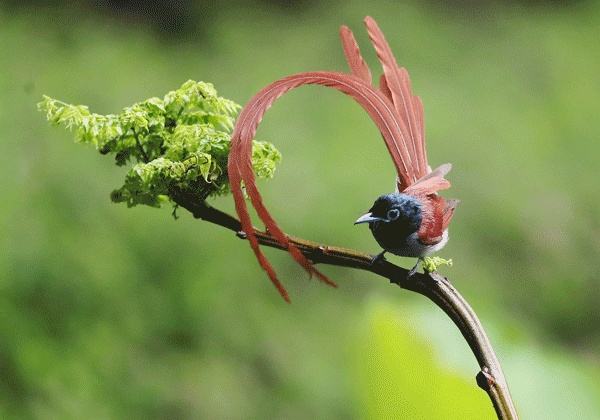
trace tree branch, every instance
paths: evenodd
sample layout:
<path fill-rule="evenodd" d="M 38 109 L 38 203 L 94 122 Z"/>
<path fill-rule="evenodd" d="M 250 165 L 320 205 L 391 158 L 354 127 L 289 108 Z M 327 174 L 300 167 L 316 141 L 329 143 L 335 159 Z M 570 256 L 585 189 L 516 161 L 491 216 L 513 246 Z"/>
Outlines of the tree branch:
<path fill-rule="evenodd" d="M 436 273 L 424 274 L 417 273 L 408 279 L 408 270 L 395 265 L 384 259 L 373 262 L 374 256 L 349 249 L 325 245 L 289 236 L 290 241 L 312 262 L 365 270 L 383 277 L 399 287 L 415 292 L 427 297 L 447 314 L 458 328 L 469 345 L 481 369 L 476 377 L 477 384 L 487 392 L 499 419 L 508 420 L 518 419 L 502 369 L 489 340 L 478 318 L 467 302 L 446 278 Z M 241 231 L 241 223 L 230 215 L 212 207 L 192 193 L 178 190 L 172 192 L 171 196 L 175 203 L 191 212 L 194 217 L 221 226 L 234 232 L 243 240 L 247 235 Z M 267 233 L 256 231 L 258 241 L 262 245 L 280 249 L 285 249 Z"/>

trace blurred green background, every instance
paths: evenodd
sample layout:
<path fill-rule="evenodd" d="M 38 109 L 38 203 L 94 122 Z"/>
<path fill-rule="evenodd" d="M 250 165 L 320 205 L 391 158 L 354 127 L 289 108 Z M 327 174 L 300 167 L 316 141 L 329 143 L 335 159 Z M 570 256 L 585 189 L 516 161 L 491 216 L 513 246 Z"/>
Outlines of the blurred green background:
<path fill-rule="evenodd" d="M 284 419 L 495 418 L 487 396 L 475 386 L 476 362 L 454 326 L 432 304 L 367 273 L 325 266 L 324 271 L 341 285 L 336 291 L 309 280 L 285 253 L 267 251 L 292 295 L 293 305 L 284 304 L 256 262 L 248 246 L 227 231 L 192 219 L 187 213 L 175 222 L 168 209 L 134 208 L 111 204 L 108 193 L 121 182 L 125 170 L 88 148 L 74 145 L 70 133 L 48 125 L 34 107 L 43 94 L 90 106 L 92 112 L 109 113 L 150 96 L 161 96 L 190 78 L 214 83 L 220 94 L 243 104 L 265 84 L 285 75 L 306 70 L 347 70 L 336 31 L 344 22 L 352 27 L 373 70 L 379 69 L 361 23 L 367 13 L 378 19 L 400 62 L 409 69 L 415 89 L 425 104 L 430 163 L 453 162 L 450 196 L 462 199 L 451 229 L 452 240 L 441 255 L 454 258 L 455 266 L 444 270 L 477 310 L 495 346 L 523 419 L 600 419 L 600 280 L 597 267 L 600 255 L 600 198 L 598 194 L 600 58 L 600 2 L 408 2 L 249 2 L 205 3 L 182 0 L 160 3 L 105 1 L 6 1 L 0 7 L 0 186 L 0 417 L 5 418 L 129 418 Z M 393 167 L 374 124 L 354 102 L 336 92 L 308 86 L 283 97 L 267 115 L 258 136 L 276 143 L 284 158 L 274 180 L 261 184 L 267 203 L 288 233 L 372 252 L 379 250 L 367 229 L 351 225 L 378 195 L 393 189 Z M 232 212 L 232 199 L 226 196 L 213 204 Z M 393 259 L 407 266 L 413 261 Z"/>

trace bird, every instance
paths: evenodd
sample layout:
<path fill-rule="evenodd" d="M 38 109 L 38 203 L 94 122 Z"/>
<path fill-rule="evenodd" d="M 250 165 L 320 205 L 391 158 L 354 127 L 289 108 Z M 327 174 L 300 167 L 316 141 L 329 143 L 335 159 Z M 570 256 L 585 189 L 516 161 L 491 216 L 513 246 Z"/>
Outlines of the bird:
<path fill-rule="evenodd" d="M 252 141 L 266 112 L 276 100 L 291 90 L 306 85 L 317 85 L 337 90 L 355 100 L 367 113 L 378 128 L 396 170 L 396 191 L 379 197 L 369 212 L 359 218 L 355 223 L 368 223 L 375 238 L 384 251 L 373 259 L 373 263 L 384 257 L 385 252 L 419 258 L 411 273 L 415 271 L 421 258 L 441 249 L 448 240 L 447 229 L 458 201 L 445 199 L 437 193 L 450 187 L 449 181 L 444 178 L 451 168 L 451 164 L 443 164 L 432 171 L 428 163 L 425 146 L 423 105 L 419 97 L 413 95 L 408 71 L 398 65 L 389 45 L 375 20 L 367 15 L 364 21 L 370 39 L 383 70 L 378 86 L 373 83 L 371 70 L 362 56 L 357 42 L 351 30 L 345 25 L 340 28 L 342 48 L 351 73 L 324 71 L 302 72 L 278 79 L 255 94 L 241 110 L 231 136 L 227 172 L 236 210 L 242 229 L 260 265 L 285 301 L 290 302 L 289 295 L 260 247 L 248 209 L 247 197 L 270 236 L 284 249 L 310 274 L 329 286 L 336 287 L 335 283 L 317 269 L 290 240 L 269 212 L 257 187 L 252 164 Z"/>
<path fill-rule="evenodd" d="M 452 216 L 454 209 L 458 203 L 457 199 L 445 200 L 435 194 L 414 194 L 409 187 L 404 193 L 395 192 L 378 196 L 370 210 L 358 218 L 354 224 L 360 224 L 367 223 L 377 243 L 382 247 L 383 251 L 376 255 L 372 263 L 384 258 L 386 252 L 405 257 L 417 257 L 417 261 L 408 273 L 408 277 L 415 274 L 422 259 L 431 255 L 442 249 L 449 242 L 448 225 Z M 444 164 L 436 170 L 441 174 L 446 174 L 451 168 L 451 164 Z"/>
<path fill-rule="evenodd" d="M 397 143 L 405 148 L 403 165 L 397 165 L 398 173 L 395 192 L 379 196 L 369 211 L 356 220 L 355 224 L 367 223 L 376 241 L 384 250 L 374 258 L 374 262 L 383 258 L 386 252 L 405 257 L 417 257 L 417 262 L 407 274 L 412 277 L 422 259 L 442 249 L 449 242 L 448 226 L 459 201 L 455 199 L 447 200 L 439 195 L 438 191 L 449 188 L 451 184 L 444 178 L 453 167 L 448 162 L 432 171 L 428 163 L 425 144 L 423 106 L 420 98 L 413 94 L 408 72 L 405 68 L 399 67 L 388 43 L 376 22 L 368 16 L 365 20 L 368 33 L 383 68 L 383 74 L 380 81 L 380 88 L 393 102 L 399 121 L 404 124 L 403 136 L 404 142 Z M 349 62 L 359 62 L 355 60 L 348 59 Z"/>

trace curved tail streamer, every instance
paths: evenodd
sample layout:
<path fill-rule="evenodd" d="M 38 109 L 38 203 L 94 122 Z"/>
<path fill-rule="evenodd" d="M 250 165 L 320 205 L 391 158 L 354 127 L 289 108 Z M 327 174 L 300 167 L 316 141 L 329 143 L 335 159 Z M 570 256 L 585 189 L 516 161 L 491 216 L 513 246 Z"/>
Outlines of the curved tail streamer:
<path fill-rule="evenodd" d="M 389 94 L 396 108 L 399 117 L 407 129 L 410 140 L 411 155 L 414 160 L 413 164 L 416 170 L 416 177 L 412 182 L 426 174 L 428 170 L 427 160 L 425 152 L 423 129 L 423 116 L 422 105 L 418 97 L 414 96 L 412 92 L 409 75 L 406 69 L 399 67 L 388 43 L 383 33 L 374 19 L 368 16 L 363 20 L 384 72 L 380 83 L 382 90 Z"/>
<path fill-rule="evenodd" d="M 345 56 L 352 74 L 358 77 L 371 86 L 372 81 L 371 72 L 367 64 L 361 55 L 359 46 L 351 30 L 347 26 L 343 25 L 340 29 L 340 36 Z"/>

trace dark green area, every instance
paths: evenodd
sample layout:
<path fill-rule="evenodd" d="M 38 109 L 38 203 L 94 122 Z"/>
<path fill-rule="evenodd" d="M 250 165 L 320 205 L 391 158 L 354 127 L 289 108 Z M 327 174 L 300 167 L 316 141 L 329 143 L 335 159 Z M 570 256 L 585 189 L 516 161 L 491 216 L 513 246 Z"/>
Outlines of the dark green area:
<path fill-rule="evenodd" d="M 0 227 L 0 414 L 9 418 L 385 418 L 391 406 L 398 418 L 441 416 L 433 404 L 448 406 L 450 418 L 492 418 L 485 396 L 474 387 L 475 362 L 455 330 L 433 306 L 366 273 L 327 267 L 323 270 L 341 285 L 336 291 L 308 279 L 285 253 L 267 252 L 291 293 L 293 306 L 284 304 L 259 268 L 247 244 L 223 230 L 185 216 L 174 222 L 169 210 L 111 204 L 109 194 L 127 170 L 73 142 L 70 133 L 49 126 L 35 108 L 43 93 L 106 114 L 173 89 L 188 79 L 211 81 L 222 96 L 243 104 L 262 87 L 276 78 L 303 70 L 346 69 L 336 31 L 343 22 L 353 28 L 373 71 L 379 68 L 361 25 L 364 14 L 375 16 L 400 60 L 410 71 L 415 89 L 425 104 L 430 163 L 453 162 L 451 196 L 462 200 L 452 225 L 451 242 L 440 256 L 453 258 L 455 265 L 444 270 L 472 303 L 492 336 L 523 418 L 599 418 L 600 290 L 597 266 L 600 253 L 600 201 L 598 191 L 600 56 L 597 52 L 600 6 L 580 1 L 568 6 L 514 3 L 476 8 L 459 2 L 450 5 L 347 2 L 281 7 L 262 2 L 191 15 L 194 29 L 166 37 L 140 21 L 82 7 L 67 10 L 43 3 L 0 9 L 0 143 L 2 147 Z M 378 250 L 368 231 L 351 225 L 377 195 L 393 189 L 393 167 L 374 125 L 356 104 L 338 93 L 309 86 L 282 98 L 266 116 L 258 137 L 271 140 L 284 156 L 274 180 L 260 184 L 267 203 L 288 233 L 374 252 Z M 231 196 L 214 200 L 215 205 L 233 212 Z M 484 413 L 464 412 L 465 407 L 483 407 Z M 432 402 L 426 391 L 442 395 Z"/>

